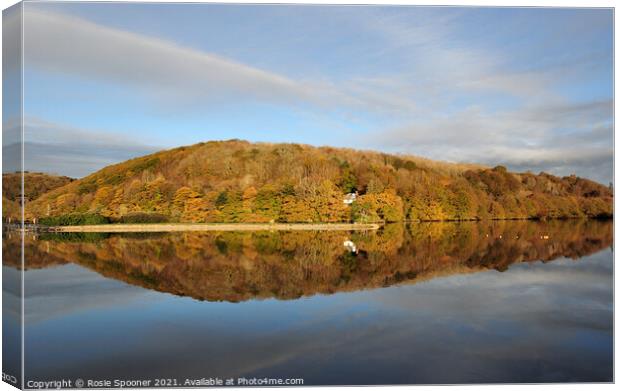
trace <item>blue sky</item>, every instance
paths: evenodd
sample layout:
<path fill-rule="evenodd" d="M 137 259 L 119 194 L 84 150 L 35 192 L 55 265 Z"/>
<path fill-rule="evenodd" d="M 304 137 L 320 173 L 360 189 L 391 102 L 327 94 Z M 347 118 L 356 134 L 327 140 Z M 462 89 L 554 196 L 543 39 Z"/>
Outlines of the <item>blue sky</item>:
<path fill-rule="evenodd" d="M 93 3 L 25 3 L 25 114 L 28 168 L 79 177 L 111 163 L 159 149 L 214 139 L 242 138 L 252 141 L 281 141 L 340 146 L 413 154 L 435 159 L 505 165 L 514 170 L 546 171 L 561 175 L 574 173 L 604 182 L 611 181 L 613 161 L 612 10 L 594 9 L 315 6 Z"/>

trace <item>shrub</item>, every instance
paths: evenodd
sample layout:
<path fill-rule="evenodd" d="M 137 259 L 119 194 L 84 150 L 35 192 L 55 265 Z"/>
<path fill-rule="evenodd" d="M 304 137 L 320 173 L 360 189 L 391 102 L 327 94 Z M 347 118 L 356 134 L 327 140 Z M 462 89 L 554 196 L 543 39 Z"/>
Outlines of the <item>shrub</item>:
<path fill-rule="evenodd" d="M 49 226 L 59 226 L 82 225 L 88 225 L 109 224 L 110 222 L 109 218 L 98 214 L 82 213 L 73 213 L 64 215 L 43 217 L 39 219 L 39 224 Z"/>
<path fill-rule="evenodd" d="M 168 216 L 162 214 L 156 213 L 134 212 L 120 217 L 119 222 L 123 224 L 137 224 L 160 223 L 164 223 L 169 221 Z"/>
<path fill-rule="evenodd" d="M 226 191 L 222 191 L 224 192 L 219 193 L 217 198 L 215 202 L 215 206 L 219 208 L 219 207 L 223 207 L 228 201 L 228 194 Z"/>

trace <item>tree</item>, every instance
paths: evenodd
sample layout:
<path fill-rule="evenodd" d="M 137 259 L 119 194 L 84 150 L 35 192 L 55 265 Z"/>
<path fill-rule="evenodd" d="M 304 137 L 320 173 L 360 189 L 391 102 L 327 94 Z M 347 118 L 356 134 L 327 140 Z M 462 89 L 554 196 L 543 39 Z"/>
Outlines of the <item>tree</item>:
<path fill-rule="evenodd" d="M 328 180 L 324 180 L 317 189 L 316 193 L 307 200 L 310 206 L 316 213 L 317 218 L 316 221 L 321 222 L 337 222 L 348 221 L 349 211 L 347 205 L 343 201 L 343 194 L 334 186 L 332 182 Z"/>
<path fill-rule="evenodd" d="M 342 169 L 342 178 L 339 183 L 339 187 L 346 193 L 351 193 L 357 191 L 358 187 L 358 181 L 356 175 L 352 171 L 348 163 L 346 161 L 341 165 Z"/>
<path fill-rule="evenodd" d="M 363 223 L 380 222 L 395 222 L 404 220 L 403 203 L 402 199 L 392 189 L 381 193 L 371 193 L 360 196 L 352 206 L 352 216 L 354 221 Z"/>
<path fill-rule="evenodd" d="M 315 211 L 307 207 L 306 203 L 301 199 L 295 196 L 289 195 L 283 197 L 281 212 L 279 217 L 279 221 L 292 223 L 299 222 L 311 222 L 315 221 L 316 215 Z"/>

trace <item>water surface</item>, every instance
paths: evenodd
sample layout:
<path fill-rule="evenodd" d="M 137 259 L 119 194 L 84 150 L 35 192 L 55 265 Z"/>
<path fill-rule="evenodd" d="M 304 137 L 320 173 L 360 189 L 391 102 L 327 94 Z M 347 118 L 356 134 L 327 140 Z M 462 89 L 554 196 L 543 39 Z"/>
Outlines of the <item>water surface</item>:
<path fill-rule="evenodd" d="M 443 383 L 612 381 L 613 262 L 611 222 L 588 221 L 506 222 L 484 223 L 436 223 L 388 226 L 377 232 L 229 232 L 217 233 L 41 235 L 26 242 L 25 305 L 26 380 L 69 378 L 98 379 L 138 379 L 175 378 L 181 386 L 186 379 L 243 377 L 304 378 L 304 384 L 416 384 Z M 5 271 L 19 264 L 10 244 L 16 238 L 4 238 Z"/>

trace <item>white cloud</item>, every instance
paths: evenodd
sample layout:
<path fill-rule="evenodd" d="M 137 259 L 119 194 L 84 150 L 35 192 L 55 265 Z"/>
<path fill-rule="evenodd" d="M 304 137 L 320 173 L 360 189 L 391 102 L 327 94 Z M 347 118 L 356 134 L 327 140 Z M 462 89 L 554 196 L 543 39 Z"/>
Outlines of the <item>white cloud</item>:
<path fill-rule="evenodd" d="M 113 83 L 127 88 L 129 93 L 140 93 L 146 99 L 171 111 L 187 108 L 203 110 L 211 105 L 228 104 L 239 106 L 245 102 L 273 103 L 296 109 L 308 105 L 325 113 L 346 112 L 359 108 L 380 112 L 413 107 L 413 101 L 403 96 L 352 80 L 336 83 L 327 79 L 297 80 L 281 74 L 260 69 L 216 54 L 181 46 L 171 41 L 112 28 L 67 15 L 27 8 L 25 20 L 25 61 L 27 66 L 50 72 L 82 77 L 87 79 Z"/>
<path fill-rule="evenodd" d="M 130 137 L 119 133 L 89 130 L 53 123 L 35 118 L 27 117 L 24 122 L 24 169 L 28 171 L 45 172 L 65 175 L 73 177 L 83 177 L 108 165 L 157 151 L 163 148 L 156 146 L 148 145 Z M 3 172 L 13 172 L 20 169 L 21 159 L 21 141 L 19 122 L 7 122 L 3 131 Z"/>
<path fill-rule="evenodd" d="M 465 162 L 473 162 L 491 165 L 504 164 L 515 170 L 547 171 L 559 175 L 577 173 L 604 182 L 611 179 L 613 156 L 613 129 L 611 123 L 613 104 L 611 100 L 585 102 L 581 104 L 561 104 L 541 105 L 494 113 L 489 113 L 476 106 L 438 120 L 413 122 L 409 125 L 387 131 L 378 131 L 370 135 L 365 142 L 370 145 L 378 145 L 393 151 L 422 154 L 436 159 Z"/>
<path fill-rule="evenodd" d="M 268 72 L 208 53 L 180 46 L 172 42 L 107 27 L 76 18 L 55 13 L 42 12 L 28 8 L 25 14 L 25 57 L 27 65 L 48 71 L 66 73 L 141 88 L 146 92 L 163 94 L 174 99 L 183 97 L 187 99 L 205 98 L 220 99 L 231 95 L 282 102 L 311 98 L 311 93 L 306 86 L 283 76 Z"/>

